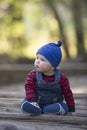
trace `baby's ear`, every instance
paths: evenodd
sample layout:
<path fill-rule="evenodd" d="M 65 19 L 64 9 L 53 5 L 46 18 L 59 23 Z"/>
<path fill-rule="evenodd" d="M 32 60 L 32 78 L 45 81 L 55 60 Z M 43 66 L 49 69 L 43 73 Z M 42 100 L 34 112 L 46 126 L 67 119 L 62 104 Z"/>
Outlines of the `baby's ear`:
<path fill-rule="evenodd" d="M 55 69 L 52 65 L 51 69 L 54 70 Z"/>

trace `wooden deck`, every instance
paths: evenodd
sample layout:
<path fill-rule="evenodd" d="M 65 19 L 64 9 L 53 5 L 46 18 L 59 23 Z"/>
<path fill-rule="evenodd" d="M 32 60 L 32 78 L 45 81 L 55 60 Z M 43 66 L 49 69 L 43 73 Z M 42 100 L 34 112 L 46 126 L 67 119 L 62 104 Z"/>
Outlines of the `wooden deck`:
<path fill-rule="evenodd" d="M 21 102 L 24 97 L 24 92 L 23 88 L 19 87 L 16 87 L 15 89 L 15 84 L 11 89 L 11 86 L 6 88 L 7 87 L 1 87 L 0 94 L 0 130 L 38 130 L 49 130 L 47 129 L 54 130 L 86 130 L 87 128 L 87 94 L 74 94 L 75 101 L 76 105 L 76 111 L 77 115 L 75 116 L 66 116 L 50 115 L 46 115 L 44 114 L 36 116 L 35 115 L 25 114 L 21 112 L 20 106 Z"/>

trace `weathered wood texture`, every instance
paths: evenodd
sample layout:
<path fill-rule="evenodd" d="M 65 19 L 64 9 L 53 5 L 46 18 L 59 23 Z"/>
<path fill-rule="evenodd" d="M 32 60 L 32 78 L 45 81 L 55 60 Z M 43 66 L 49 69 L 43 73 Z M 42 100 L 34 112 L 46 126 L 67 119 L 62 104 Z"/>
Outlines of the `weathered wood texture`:
<path fill-rule="evenodd" d="M 6 122 L 10 121 L 9 122 L 8 124 L 12 122 L 13 122 L 13 124 L 16 122 L 19 122 L 20 125 L 20 121 L 21 122 L 25 124 L 28 123 L 27 125 L 31 123 L 31 122 L 36 123 L 37 121 L 37 124 L 35 126 L 39 125 L 41 123 L 43 124 L 42 127 L 43 129 L 43 127 L 48 124 L 47 123 L 49 124 L 49 122 L 55 125 L 54 126 L 54 127 L 58 125 L 59 124 L 60 126 L 65 124 L 66 128 L 66 130 L 68 130 L 68 127 L 72 126 L 77 129 L 78 127 L 78 130 L 79 130 L 81 126 L 81 129 L 86 129 L 87 127 L 87 94 L 75 94 L 74 96 L 76 104 L 76 111 L 77 115 L 75 116 L 66 116 L 50 115 L 44 115 L 46 114 L 38 115 L 38 116 L 22 113 L 20 107 L 21 102 L 23 98 L 23 95 L 20 94 L 18 97 L 18 94 L 15 92 L 14 94 L 13 92 L 9 94 L 9 92 L 7 93 L 2 92 L 1 94 L 0 92 L 0 121 L 3 121 L 5 124 L 6 127 Z M 25 125 L 25 129 L 24 127 L 20 128 L 25 130 L 27 129 Z M 18 126 L 18 124 L 17 123 L 13 126 Z M 60 130 L 61 130 L 62 127 L 60 127 Z M 50 125 L 49 127 L 46 129 L 49 129 Z M 34 129 L 36 130 L 36 126 Z M 70 130 L 72 130 L 71 127 Z M 10 127 L 12 128 L 11 125 Z M 46 123 L 45 125 L 44 124 L 45 123 Z M 4 128 L 3 126 L 2 128 Z"/>
<path fill-rule="evenodd" d="M 86 77 L 85 80 L 74 77 L 73 81 L 74 83 L 72 87 L 74 93 L 74 95 L 76 106 L 76 116 L 72 116 L 66 115 L 68 116 L 49 115 L 42 114 L 37 116 L 23 113 L 22 112 L 20 108 L 21 103 L 24 97 L 24 88 L 23 84 L 15 84 L 7 86 L 1 86 L 0 89 L 0 130 L 50 130 L 48 129 L 53 130 L 86 130 L 87 128 L 87 92 L 86 88 L 87 84 L 86 81 Z M 82 93 L 75 93 L 77 89 L 80 90 L 81 88 Z M 82 90 L 84 86 L 84 91 L 82 91 Z M 73 86 L 75 86 L 75 88 L 74 90 Z"/>

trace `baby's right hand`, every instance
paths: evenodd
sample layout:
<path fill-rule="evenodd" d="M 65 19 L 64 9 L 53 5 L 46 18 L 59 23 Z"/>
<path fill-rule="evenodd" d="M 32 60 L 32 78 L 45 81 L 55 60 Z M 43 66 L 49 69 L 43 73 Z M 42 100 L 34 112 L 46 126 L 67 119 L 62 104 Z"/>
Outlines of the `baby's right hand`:
<path fill-rule="evenodd" d="M 39 107 L 38 103 L 36 102 L 31 102 L 31 104 L 37 107 Z"/>

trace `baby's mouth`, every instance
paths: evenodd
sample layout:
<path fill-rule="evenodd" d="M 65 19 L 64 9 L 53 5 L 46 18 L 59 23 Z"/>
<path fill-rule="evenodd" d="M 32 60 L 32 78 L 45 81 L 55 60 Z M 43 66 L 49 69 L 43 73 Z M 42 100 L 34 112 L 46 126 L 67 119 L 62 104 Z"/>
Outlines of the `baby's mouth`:
<path fill-rule="evenodd" d="M 36 69 L 39 69 L 39 67 L 40 66 L 36 65 Z"/>

